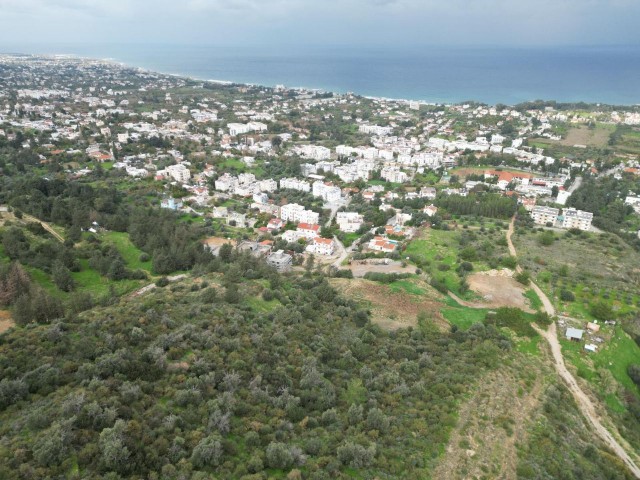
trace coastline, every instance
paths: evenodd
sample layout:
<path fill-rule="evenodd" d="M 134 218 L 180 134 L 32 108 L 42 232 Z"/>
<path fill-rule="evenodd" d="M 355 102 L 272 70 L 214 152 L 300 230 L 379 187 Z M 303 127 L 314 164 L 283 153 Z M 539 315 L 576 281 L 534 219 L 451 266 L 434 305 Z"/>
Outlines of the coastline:
<path fill-rule="evenodd" d="M 411 66 L 408 58 L 402 57 L 387 65 L 387 59 L 380 60 L 379 64 L 368 65 L 366 58 L 352 57 L 325 58 L 276 56 L 236 58 L 227 53 L 201 56 L 202 48 L 184 49 L 184 59 L 172 51 L 165 59 L 164 50 L 152 49 L 148 57 L 137 51 L 125 58 L 127 54 L 118 55 L 114 52 L 88 53 L 72 53 L 70 48 L 63 50 L 68 53 L 7 53 L 3 54 L 56 58 L 74 58 L 112 63 L 124 67 L 196 81 L 227 85 L 273 88 L 279 85 L 302 85 L 296 87 L 286 86 L 291 91 L 325 92 L 340 95 L 351 93 L 369 99 L 402 102 L 417 102 L 428 105 L 452 105 L 470 102 L 494 106 L 500 104 L 511 106 L 534 101 L 556 102 L 562 104 L 586 104 L 628 108 L 640 106 L 640 90 L 637 83 L 628 81 L 629 74 L 640 74 L 640 60 L 632 65 L 616 64 L 626 75 L 619 75 L 615 70 L 607 71 L 607 78 L 599 78 L 597 69 L 591 72 L 600 83 L 614 79 L 611 88 L 600 88 L 596 85 L 590 86 L 588 81 L 570 83 L 561 81 L 556 70 L 545 76 L 530 66 L 533 77 L 525 75 L 517 65 L 505 66 L 498 72 L 483 63 L 483 77 L 468 82 L 466 75 L 473 65 L 459 66 L 449 58 L 441 69 L 433 69 L 415 60 Z M 428 71 L 429 75 L 423 81 L 419 78 L 407 80 L 403 73 Z M 502 74 L 516 75 L 512 82 L 502 78 L 499 83 L 492 80 Z M 568 67 L 564 71 L 574 77 L 581 75 Z M 373 75 L 360 74 L 363 68 L 376 71 Z M 263 75 L 259 81 L 246 79 L 257 75 Z M 209 75 L 215 71 L 229 76 Z M 362 64 L 350 65 L 354 58 Z M 628 88 L 621 90 L 616 81 Z M 281 81 L 290 74 L 290 81 Z M 550 88 L 554 93 L 544 92 Z M 518 83 L 518 78 L 522 79 L 523 84 Z M 449 77 L 455 79 L 447 83 Z"/>

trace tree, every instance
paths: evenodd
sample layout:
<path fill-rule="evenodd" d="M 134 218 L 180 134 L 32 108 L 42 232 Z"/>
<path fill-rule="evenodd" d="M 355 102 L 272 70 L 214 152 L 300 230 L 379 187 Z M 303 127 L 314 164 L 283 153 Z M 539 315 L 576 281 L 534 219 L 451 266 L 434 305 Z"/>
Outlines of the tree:
<path fill-rule="evenodd" d="M 288 446 L 283 443 L 277 442 L 271 442 L 266 449 L 266 461 L 268 466 L 272 468 L 282 469 L 286 469 L 292 466 L 294 459 Z"/>
<path fill-rule="evenodd" d="M 31 285 L 31 280 L 28 274 L 19 262 L 13 262 L 10 266 L 0 268 L 0 305 L 10 305 L 16 300 L 18 296 L 29 292 Z"/>
<path fill-rule="evenodd" d="M 54 282 L 59 289 L 63 291 L 68 292 L 72 291 L 75 287 L 75 283 L 68 268 L 67 268 L 58 260 L 54 262 L 52 270 L 52 277 Z"/>
<path fill-rule="evenodd" d="M 599 320 L 607 320 L 611 319 L 614 315 L 612 307 L 607 303 L 603 301 L 599 301 L 598 303 L 592 304 L 590 310 L 592 315 Z"/>
<path fill-rule="evenodd" d="M 69 436 L 67 431 L 57 421 L 35 441 L 33 452 L 34 458 L 41 466 L 50 466 L 60 464 L 64 459 L 68 450 Z"/>
<path fill-rule="evenodd" d="M 237 285 L 231 284 L 226 287 L 225 291 L 224 300 L 228 303 L 232 304 L 236 304 L 240 302 L 240 294 Z"/>
<path fill-rule="evenodd" d="M 376 445 L 374 444 L 366 448 L 361 445 L 349 441 L 337 448 L 337 455 L 339 460 L 344 464 L 354 468 L 365 468 L 371 466 L 375 457 L 376 451 Z"/>
<path fill-rule="evenodd" d="M 524 270 L 516 274 L 515 279 L 520 283 L 526 286 L 529 285 L 530 281 L 530 273 Z"/>
<path fill-rule="evenodd" d="M 124 441 L 125 422 L 118 418 L 113 428 L 104 428 L 100 434 L 98 443 L 101 454 L 101 459 L 104 466 L 107 470 L 115 471 L 119 473 L 124 473 L 127 468 L 131 454 Z"/>
<path fill-rule="evenodd" d="M 232 256 L 233 252 L 233 248 L 231 244 L 229 243 L 225 243 L 220 247 L 219 252 L 219 257 L 223 262 L 228 263 L 231 261 Z"/>
<path fill-rule="evenodd" d="M 191 461 L 195 467 L 200 469 L 208 467 L 214 467 L 220 465 L 223 455 L 223 449 L 220 437 L 214 434 L 204 438 L 197 444 L 192 453 Z"/>

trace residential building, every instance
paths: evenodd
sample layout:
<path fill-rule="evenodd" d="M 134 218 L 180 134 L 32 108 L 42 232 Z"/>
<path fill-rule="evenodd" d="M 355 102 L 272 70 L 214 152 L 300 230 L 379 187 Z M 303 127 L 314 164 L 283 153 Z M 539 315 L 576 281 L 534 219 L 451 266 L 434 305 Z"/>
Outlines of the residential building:
<path fill-rule="evenodd" d="M 286 272 L 290 270 L 292 266 L 293 262 L 293 257 L 282 250 L 277 251 L 268 255 L 266 260 L 267 264 L 275 268 L 280 272 Z"/>
<path fill-rule="evenodd" d="M 335 242 L 333 239 L 320 237 L 316 237 L 310 245 L 308 245 L 306 250 L 311 253 L 328 256 L 333 254 L 335 250 Z"/>
<path fill-rule="evenodd" d="M 586 231 L 590 230 L 593 217 L 593 213 L 574 209 L 574 208 L 563 209 L 563 221 L 562 226 L 567 229 L 576 228 L 581 230 Z"/>
<path fill-rule="evenodd" d="M 341 231 L 349 233 L 355 233 L 360 229 L 364 222 L 364 217 L 356 212 L 338 212 L 336 215 L 336 221 Z"/>
<path fill-rule="evenodd" d="M 311 192 L 311 187 L 310 183 L 306 181 L 293 178 L 284 178 L 280 180 L 279 185 L 280 189 L 288 189 L 305 192 Z"/>
<path fill-rule="evenodd" d="M 559 209 L 545 206 L 535 206 L 531 211 L 531 216 L 536 224 L 545 225 L 549 223 L 555 226 L 559 213 Z"/>
<path fill-rule="evenodd" d="M 300 237 L 309 240 L 316 238 L 319 234 L 319 225 L 315 224 L 299 223 L 296 230 Z"/>
<path fill-rule="evenodd" d="M 386 238 L 382 236 L 375 236 L 368 244 L 368 248 L 371 250 L 386 253 L 393 253 L 396 249 L 398 245 L 398 242 Z"/>
<path fill-rule="evenodd" d="M 381 171 L 381 178 L 389 182 L 396 183 L 404 183 L 409 180 L 409 176 L 404 172 L 397 167 L 393 166 L 386 166 Z"/>
<path fill-rule="evenodd" d="M 313 183 L 312 192 L 314 196 L 321 198 L 327 202 L 331 203 L 336 202 L 341 200 L 342 196 L 341 191 L 339 187 L 335 186 L 330 182 L 317 181 Z"/>
<path fill-rule="evenodd" d="M 438 208 L 432 204 L 428 206 L 425 206 L 423 210 L 423 211 L 427 216 L 432 217 L 438 212 Z"/>
<path fill-rule="evenodd" d="M 319 224 L 319 214 L 310 210 L 306 210 L 302 205 L 296 204 L 288 204 L 281 207 L 280 212 L 280 218 L 286 222 L 293 222 L 315 224 Z"/>
<path fill-rule="evenodd" d="M 163 170 L 159 170 L 156 175 L 162 178 L 167 178 L 172 177 L 176 182 L 183 183 L 188 183 L 191 177 L 191 174 L 189 170 L 185 165 L 181 164 L 174 165 L 170 165 Z"/>
<path fill-rule="evenodd" d="M 180 209 L 183 205 L 182 201 L 174 199 L 175 198 L 171 197 L 169 198 L 163 199 L 161 203 L 161 208 L 167 209 L 174 210 L 174 211 Z"/>

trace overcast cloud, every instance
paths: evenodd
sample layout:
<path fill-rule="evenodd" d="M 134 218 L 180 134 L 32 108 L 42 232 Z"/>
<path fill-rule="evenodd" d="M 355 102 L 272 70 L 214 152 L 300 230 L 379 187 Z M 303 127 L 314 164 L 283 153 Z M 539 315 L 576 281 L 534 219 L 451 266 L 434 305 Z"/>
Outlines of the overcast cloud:
<path fill-rule="evenodd" d="M 210 45 L 270 46 L 330 44 L 335 45 L 553 45 L 586 45 L 639 44 L 640 1 L 634 0 L 315 0 L 19 0 L 0 0 L 0 44 L 81 42 L 86 43 L 198 43 Z"/>

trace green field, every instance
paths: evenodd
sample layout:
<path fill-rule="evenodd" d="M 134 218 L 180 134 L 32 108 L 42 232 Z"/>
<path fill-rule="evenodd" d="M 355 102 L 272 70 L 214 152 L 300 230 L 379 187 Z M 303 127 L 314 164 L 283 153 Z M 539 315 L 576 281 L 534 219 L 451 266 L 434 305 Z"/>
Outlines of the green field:
<path fill-rule="evenodd" d="M 463 330 L 466 330 L 474 324 L 483 322 L 487 315 L 488 309 L 476 309 L 465 307 L 460 305 L 448 295 L 445 299 L 447 306 L 441 309 L 441 313 L 448 322 Z"/>
<path fill-rule="evenodd" d="M 143 252 L 139 249 L 130 241 L 128 233 L 118 232 L 109 232 L 99 236 L 102 240 L 115 246 L 122 256 L 126 263 L 127 267 L 133 270 L 141 269 L 151 273 L 152 264 L 151 260 L 143 262 L 139 259 Z"/>

